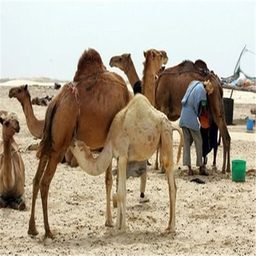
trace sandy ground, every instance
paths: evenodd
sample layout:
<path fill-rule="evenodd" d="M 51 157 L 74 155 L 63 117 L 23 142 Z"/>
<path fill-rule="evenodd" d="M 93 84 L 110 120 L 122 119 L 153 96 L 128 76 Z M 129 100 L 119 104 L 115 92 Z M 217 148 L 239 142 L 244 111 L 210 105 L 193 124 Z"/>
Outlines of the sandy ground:
<path fill-rule="evenodd" d="M 180 164 L 175 167 L 177 187 L 176 218 L 176 232 L 174 236 L 165 231 L 169 216 L 168 210 L 169 204 L 166 176 L 157 172 L 152 166 L 148 166 L 148 179 L 146 193 L 150 199 L 149 203 L 139 204 L 139 186 L 140 182 L 138 178 L 128 178 L 127 183 L 127 231 L 123 234 L 116 234 L 113 229 L 105 227 L 105 195 L 104 174 L 96 177 L 92 177 L 83 172 L 80 168 L 71 168 L 64 164 L 59 164 L 51 185 L 49 195 L 49 223 L 56 237 L 52 240 L 48 239 L 44 240 L 44 227 L 42 213 L 41 199 L 38 198 L 36 208 L 36 221 L 39 234 L 36 238 L 29 237 L 27 233 L 31 207 L 32 193 L 32 182 L 38 163 L 34 151 L 27 151 L 28 145 L 37 142 L 32 136 L 28 130 L 21 105 L 16 99 L 9 99 L 8 94 L 10 86 L 0 86 L 0 109 L 10 110 L 18 114 L 22 131 L 14 137 L 20 146 L 21 152 L 26 168 L 26 183 L 25 192 L 27 207 L 26 211 L 20 212 L 6 208 L 0 210 L 1 219 L 0 230 L 0 255 L 255 255 L 256 239 L 255 233 L 256 219 L 255 152 L 256 140 L 255 131 L 247 133 L 245 117 L 250 116 L 250 108 L 255 106 L 255 93 L 234 92 L 232 96 L 235 100 L 234 113 L 234 125 L 228 126 L 231 137 L 231 159 L 246 159 L 246 170 L 255 170 L 246 176 L 246 181 L 242 183 L 233 182 L 230 175 L 221 175 L 223 146 L 219 147 L 217 162 L 218 172 L 211 172 L 212 153 L 209 154 L 208 166 L 210 173 L 209 177 L 195 176 L 206 182 L 203 184 L 198 184 L 190 181 L 193 177 L 188 176 L 186 169 Z M 29 89 L 32 97 L 52 96 L 58 92 L 51 87 L 47 86 L 30 86 Z M 34 111 L 37 118 L 44 118 L 46 107 L 34 106 Z M 177 151 L 178 136 L 174 135 L 175 155 Z M 116 221 L 116 209 L 113 208 L 113 217 Z M 225 89 L 225 95 L 229 97 L 230 91 Z M 154 164 L 155 160 L 154 156 L 149 160 Z M 193 149 L 192 154 L 196 155 Z"/>

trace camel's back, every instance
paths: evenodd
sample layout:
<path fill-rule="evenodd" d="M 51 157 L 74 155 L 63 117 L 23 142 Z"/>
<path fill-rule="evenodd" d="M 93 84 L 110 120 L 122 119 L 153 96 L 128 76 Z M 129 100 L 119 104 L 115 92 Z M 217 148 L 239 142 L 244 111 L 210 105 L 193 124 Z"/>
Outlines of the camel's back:
<path fill-rule="evenodd" d="M 128 147 L 130 151 L 131 150 L 136 148 L 136 151 L 145 153 L 150 155 L 151 150 L 155 151 L 155 148 L 159 141 L 160 132 L 163 119 L 167 119 L 165 115 L 159 111 L 154 108 L 150 103 L 146 97 L 140 94 L 136 95 L 130 102 L 123 110 L 118 113 L 114 119 L 110 129 L 109 138 L 107 139 L 111 140 L 114 148 L 119 148 L 119 153 L 122 147 L 125 151 Z"/>

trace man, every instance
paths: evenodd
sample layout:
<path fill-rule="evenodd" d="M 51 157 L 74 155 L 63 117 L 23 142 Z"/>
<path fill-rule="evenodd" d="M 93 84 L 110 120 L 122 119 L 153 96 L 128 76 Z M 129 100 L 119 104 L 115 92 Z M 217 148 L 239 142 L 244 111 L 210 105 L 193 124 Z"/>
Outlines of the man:
<path fill-rule="evenodd" d="M 213 86 L 209 80 L 204 82 L 198 81 L 192 81 L 189 86 L 181 102 L 182 104 L 182 109 L 179 124 L 183 131 L 184 140 L 183 151 L 183 165 L 187 165 L 189 170 L 189 175 L 193 175 L 193 171 L 191 167 L 191 156 L 190 152 L 191 144 L 194 142 L 196 150 L 196 165 L 199 166 L 199 175 L 208 175 L 205 170 L 204 165 L 202 159 L 203 154 L 202 151 L 202 139 L 200 131 L 200 126 L 199 117 L 202 111 L 206 111 L 207 98 L 207 94 L 210 95 L 213 91 Z"/>

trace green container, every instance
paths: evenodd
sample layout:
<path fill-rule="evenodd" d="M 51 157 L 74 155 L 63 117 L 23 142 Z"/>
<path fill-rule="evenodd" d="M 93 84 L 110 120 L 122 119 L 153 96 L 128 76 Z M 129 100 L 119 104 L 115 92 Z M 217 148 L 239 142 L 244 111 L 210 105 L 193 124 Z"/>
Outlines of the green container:
<path fill-rule="evenodd" d="M 236 182 L 243 182 L 245 181 L 246 173 L 246 162 L 247 161 L 243 160 L 235 159 L 237 160 L 232 160 L 232 180 Z"/>

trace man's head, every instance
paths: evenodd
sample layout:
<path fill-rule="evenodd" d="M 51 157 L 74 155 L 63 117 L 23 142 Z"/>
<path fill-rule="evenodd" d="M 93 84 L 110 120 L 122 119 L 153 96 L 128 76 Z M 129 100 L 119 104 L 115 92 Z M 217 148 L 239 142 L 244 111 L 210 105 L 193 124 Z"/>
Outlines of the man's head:
<path fill-rule="evenodd" d="M 207 80 L 203 82 L 205 88 L 208 95 L 212 94 L 214 90 L 214 88 L 210 80 Z"/>

